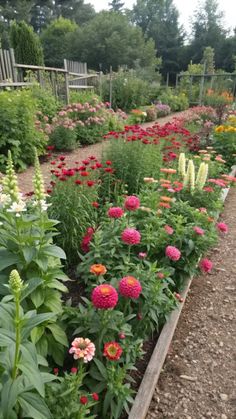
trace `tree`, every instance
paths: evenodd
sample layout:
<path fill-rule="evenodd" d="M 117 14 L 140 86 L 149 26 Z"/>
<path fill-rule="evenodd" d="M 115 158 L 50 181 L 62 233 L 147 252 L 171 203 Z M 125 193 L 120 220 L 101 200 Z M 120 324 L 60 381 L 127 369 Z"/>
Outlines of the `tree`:
<path fill-rule="evenodd" d="M 90 68 L 99 70 L 101 64 L 103 70 L 109 70 L 110 64 L 115 71 L 120 65 L 126 65 L 129 67 L 133 67 L 135 61 L 139 59 L 140 65 L 145 66 L 153 65 L 156 61 L 154 42 L 151 40 L 145 40 L 143 35 L 141 29 L 130 24 L 127 17 L 119 13 L 103 11 L 97 14 L 95 18 L 79 29 L 73 36 L 70 53 L 71 58 L 78 61 L 86 61 Z"/>
<path fill-rule="evenodd" d="M 137 2 L 134 6 L 131 12 L 131 17 L 132 21 L 142 28 L 143 33 L 148 37 L 154 39 L 158 57 L 161 56 L 162 60 L 162 74 L 165 75 L 168 73 L 177 73 L 181 68 L 181 63 L 180 56 L 183 45 L 184 37 L 183 29 L 179 24 L 178 20 L 179 18 L 179 14 L 172 0 L 137 0 Z"/>
<path fill-rule="evenodd" d="M 73 22 L 68 19 L 61 17 L 50 23 L 47 27 L 42 33 L 41 38 L 43 46 L 46 65 L 56 67 L 62 67 L 64 58 L 68 58 L 68 52 L 70 48 L 71 39 L 71 35 L 77 31 L 78 26 Z"/>
<path fill-rule="evenodd" d="M 53 13 L 53 14 L 57 19 L 61 16 L 68 19 L 74 20 L 76 23 L 80 25 L 85 23 L 94 17 L 96 13 L 94 7 L 90 4 L 84 3 L 84 0 L 54 0 Z"/>
<path fill-rule="evenodd" d="M 109 3 L 110 9 L 110 10 L 116 12 L 120 12 L 124 6 L 125 3 L 119 0 L 113 0 Z"/>
<path fill-rule="evenodd" d="M 205 73 L 208 74 L 214 74 L 215 70 L 214 53 L 214 49 L 208 46 L 204 49 L 202 61 L 204 65 Z"/>
<path fill-rule="evenodd" d="M 34 33 L 33 28 L 25 22 L 13 22 L 10 29 L 10 35 L 11 45 L 14 49 L 15 53 L 16 62 L 21 64 L 38 65 L 44 65 L 43 50 L 38 35 Z"/>
<path fill-rule="evenodd" d="M 190 44 L 191 58 L 194 62 L 200 62 L 205 48 L 211 46 L 215 51 L 215 58 L 216 66 L 220 68 L 220 51 L 223 47 L 224 43 L 226 39 L 227 32 L 223 26 L 223 13 L 219 10 L 219 6 L 217 0 L 204 0 L 194 13 L 194 17 L 192 23 L 192 40 Z"/>

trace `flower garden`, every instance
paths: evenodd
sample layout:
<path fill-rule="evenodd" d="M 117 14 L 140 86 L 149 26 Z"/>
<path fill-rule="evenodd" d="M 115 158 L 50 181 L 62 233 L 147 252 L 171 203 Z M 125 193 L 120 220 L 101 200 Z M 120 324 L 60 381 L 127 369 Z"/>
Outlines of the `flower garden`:
<path fill-rule="evenodd" d="M 219 118 L 216 107 L 202 106 L 191 108 L 164 125 L 156 123 L 148 127 L 135 124 L 143 121 L 144 116 L 151 120 L 170 112 L 167 105 L 159 104 L 146 110 L 131 113 L 132 126 L 127 124 L 127 115 L 119 109 L 115 113 L 106 104 L 93 99 L 83 104 L 75 103 L 53 111 L 51 115 L 42 106 L 35 109 L 36 118 L 31 120 L 30 108 L 32 99 L 24 92 L 31 129 L 30 143 L 20 150 L 17 141 L 10 146 L 10 136 L 6 136 L 5 150 L 11 149 L 0 162 L 6 173 L 1 182 L 0 201 L 0 269 L 1 285 L 0 319 L 1 395 L 0 419 L 22 418 L 115 419 L 126 417 L 133 403 L 138 386 L 137 373 L 143 358 L 148 362 L 146 355 L 149 341 L 156 341 L 170 313 L 184 301 L 181 295 L 187 279 L 200 271 L 209 274 L 213 268 L 212 261 L 205 256 L 206 252 L 217 243 L 217 236 L 227 234 L 228 226 L 218 219 L 223 207 L 221 191 L 235 184 L 236 176 L 230 174 L 236 155 L 236 113 L 232 106 L 225 106 Z M 92 154 L 86 159 L 68 164 L 62 151 L 72 150 L 80 144 L 92 144 L 102 138 L 107 142 L 101 159 Z M 14 166 L 22 169 L 33 161 L 35 166 L 33 181 L 34 191 L 26 193 L 19 190 Z M 51 180 L 45 189 L 38 156 L 46 147 L 51 169 Z M 11 108 L 23 103 L 18 96 L 16 104 L 10 103 Z M 16 118 L 9 129 L 16 129 Z M 30 155 L 25 158 L 30 145 Z"/>

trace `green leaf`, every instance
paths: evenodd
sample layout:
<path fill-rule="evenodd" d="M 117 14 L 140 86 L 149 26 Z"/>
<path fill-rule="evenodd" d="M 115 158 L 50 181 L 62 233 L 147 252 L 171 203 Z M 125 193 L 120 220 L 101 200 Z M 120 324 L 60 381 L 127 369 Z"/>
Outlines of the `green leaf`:
<path fill-rule="evenodd" d="M 40 289 L 36 289 L 31 293 L 30 297 L 35 307 L 35 308 L 39 308 L 44 302 L 44 291 L 41 287 Z"/>
<path fill-rule="evenodd" d="M 13 254 L 6 249 L 4 248 L 0 248 L 0 271 L 1 271 L 8 267 L 12 265 L 14 265 L 19 262 L 19 257 L 15 254 Z"/>
<path fill-rule="evenodd" d="M 53 324 L 49 324 L 45 327 L 51 331 L 53 336 L 56 341 L 62 344 L 62 345 L 67 347 L 68 346 L 68 342 L 67 337 L 64 331 L 58 324 L 54 323 Z"/>
<path fill-rule="evenodd" d="M 0 347 L 6 347 L 6 346 L 15 344 L 15 333 L 12 332 L 2 328 L 0 328 Z"/>
<path fill-rule="evenodd" d="M 53 280 L 48 283 L 47 282 L 47 287 L 50 288 L 56 289 L 60 291 L 65 293 L 69 291 L 68 290 L 66 286 L 59 281 L 55 279 L 53 279 Z"/>
<path fill-rule="evenodd" d="M 36 344 L 40 339 L 43 335 L 45 330 L 45 327 L 43 326 L 40 326 L 36 327 L 32 330 L 30 334 L 32 342 L 32 343 Z"/>
<path fill-rule="evenodd" d="M 22 301 L 29 295 L 40 285 L 44 282 L 43 281 L 41 278 L 31 278 L 28 282 L 27 280 L 27 285 L 25 289 L 22 291 L 21 296 L 21 301 Z"/>
<path fill-rule="evenodd" d="M 110 405 L 111 405 L 112 396 L 110 392 L 108 391 L 110 390 L 108 390 L 105 396 L 105 398 L 103 402 L 103 417 L 106 417 L 106 414 Z"/>
<path fill-rule="evenodd" d="M 22 339 L 26 339 L 29 336 L 32 329 L 40 324 L 52 319 L 55 315 L 54 313 L 44 313 L 35 315 L 31 318 L 27 319 L 27 323 L 22 327 L 22 329 L 21 333 Z"/>
<path fill-rule="evenodd" d="M 4 419 L 11 419 L 12 410 L 16 403 L 20 392 L 20 383 L 23 379 L 21 377 L 17 377 L 14 381 L 10 376 L 7 380 L 7 381 L 3 382 L 3 385 L 1 393 L 1 408 L 3 416 Z"/>
<path fill-rule="evenodd" d="M 106 368 L 105 367 L 102 363 L 101 361 L 96 358 L 94 358 L 94 361 L 97 367 L 101 374 L 104 378 L 105 379 L 107 380 L 108 379 L 107 372 Z"/>
<path fill-rule="evenodd" d="M 32 246 L 27 246 L 29 247 L 23 247 L 22 250 L 24 258 L 27 264 L 29 264 L 35 257 L 37 253 L 37 252 L 36 248 Z"/>
<path fill-rule="evenodd" d="M 66 255 L 64 251 L 59 247 L 55 245 L 49 245 L 42 248 L 43 252 L 43 253 L 49 256 L 53 256 L 62 259 L 66 259 Z"/>
<path fill-rule="evenodd" d="M 22 356 L 22 360 L 18 365 L 18 367 L 28 379 L 30 384 L 37 390 L 42 397 L 44 397 L 45 393 L 44 388 L 44 384 L 40 373 L 38 369 L 37 365 L 35 365 L 33 360 L 32 358 L 24 359 Z"/>
<path fill-rule="evenodd" d="M 24 416 L 28 416 L 32 418 L 39 419 L 49 419 L 53 418 L 46 404 L 42 398 L 38 395 L 34 393 L 29 392 L 25 393 L 20 394 L 22 395 L 18 398 L 19 403 L 22 407 Z"/>

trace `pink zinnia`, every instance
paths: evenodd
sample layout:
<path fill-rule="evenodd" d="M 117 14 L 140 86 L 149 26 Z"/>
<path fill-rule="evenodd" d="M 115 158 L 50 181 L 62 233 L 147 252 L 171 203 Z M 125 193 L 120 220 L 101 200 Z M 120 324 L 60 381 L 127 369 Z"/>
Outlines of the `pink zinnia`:
<path fill-rule="evenodd" d="M 122 278 L 119 283 L 119 293 L 124 297 L 132 298 L 137 299 L 139 296 L 142 290 L 142 287 L 139 281 L 140 280 L 138 280 L 132 276 L 129 276 Z"/>
<path fill-rule="evenodd" d="M 174 230 L 171 226 L 167 225 L 165 225 L 164 228 L 167 234 L 172 235 L 174 231 Z"/>
<path fill-rule="evenodd" d="M 71 345 L 72 345 L 70 349 L 69 348 L 69 352 L 71 355 L 72 353 L 75 360 L 82 359 L 83 359 L 84 364 L 92 360 L 95 354 L 95 345 L 87 338 L 85 339 L 81 337 L 77 337 L 79 338 L 75 338 Z"/>
<path fill-rule="evenodd" d="M 116 305 L 118 301 L 118 294 L 115 288 L 112 286 L 108 284 L 104 284 L 97 286 L 92 292 L 92 302 L 95 307 L 101 309 L 105 309 L 114 308 Z"/>
<path fill-rule="evenodd" d="M 140 201 L 138 197 L 134 196 L 128 196 L 125 201 L 124 206 L 128 211 L 134 211 L 140 207 Z"/>
<path fill-rule="evenodd" d="M 221 232 L 226 233 L 228 232 L 228 228 L 227 224 L 226 224 L 222 222 L 218 223 L 217 222 L 217 226 L 216 224 L 218 230 Z"/>
<path fill-rule="evenodd" d="M 213 264 L 209 259 L 205 258 L 200 261 L 199 266 L 202 272 L 208 273 L 211 272 L 212 268 L 213 268 Z"/>
<path fill-rule="evenodd" d="M 181 252 L 176 247 L 172 246 L 167 246 L 165 251 L 165 255 L 170 259 L 173 261 L 177 261 L 179 260 L 181 256 Z"/>
<path fill-rule="evenodd" d="M 205 231 L 201 228 L 196 226 L 192 229 L 194 230 L 196 234 L 200 235 L 204 235 L 205 233 Z"/>
<path fill-rule="evenodd" d="M 139 252 L 138 257 L 141 259 L 145 259 L 147 257 L 147 253 L 145 252 Z"/>
<path fill-rule="evenodd" d="M 122 208 L 118 207 L 111 207 L 110 209 L 109 207 L 108 213 L 107 213 L 110 218 L 119 218 L 123 216 L 124 212 Z"/>
<path fill-rule="evenodd" d="M 141 238 L 140 232 L 133 228 L 127 228 L 122 232 L 121 237 L 122 241 L 127 244 L 130 245 L 140 244 Z"/>
<path fill-rule="evenodd" d="M 201 213 L 207 213 L 207 209 L 203 207 L 200 207 L 199 210 Z"/>

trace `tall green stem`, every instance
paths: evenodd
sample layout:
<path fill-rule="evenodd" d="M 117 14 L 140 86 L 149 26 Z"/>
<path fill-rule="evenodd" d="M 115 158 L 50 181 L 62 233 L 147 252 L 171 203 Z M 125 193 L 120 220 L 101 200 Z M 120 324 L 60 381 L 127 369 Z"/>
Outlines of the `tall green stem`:
<path fill-rule="evenodd" d="M 20 294 L 21 293 L 17 292 L 15 294 L 15 304 L 16 308 L 15 319 L 16 337 L 15 352 L 14 360 L 14 364 L 12 372 L 12 376 L 13 380 L 17 377 L 18 370 L 18 366 L 20 353 L 21 333 L 20 322 Z"/>

